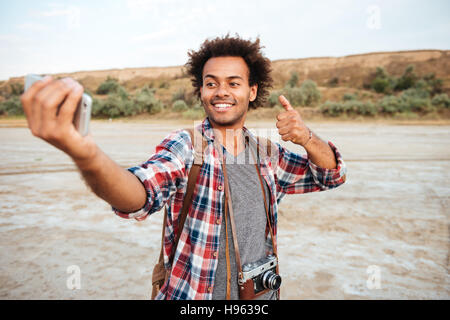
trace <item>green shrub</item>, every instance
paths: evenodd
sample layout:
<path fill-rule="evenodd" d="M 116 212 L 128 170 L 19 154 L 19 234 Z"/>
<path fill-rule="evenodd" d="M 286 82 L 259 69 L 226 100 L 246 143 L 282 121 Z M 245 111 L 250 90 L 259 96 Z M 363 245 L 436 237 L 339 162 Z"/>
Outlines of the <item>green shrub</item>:
<path fill-rule="evenodd" d="M 378 112 L 378 108 L 373 103 L 369 102 L 364 102 L 356 100 L 350 100 L 345 102 L 338 102 L 328 101 L 323 104 L 320 108 L 320 110 L 323 114 L 328 116 L 335 117 L 342 115 L 347 115 L 351 116 L 354 115 L 371 116 L 375 116 Z"/>
<path fill-rule="evenodd" d="M 128 93 L 124 87 L 120 86 L 119 86 L 115 92 L 113 92 L 113 94 L 117 94 L 120 98 L 124 100 L 128 100 L 130 98 L 130 94 Z"/>
<path fill-rule="evenodd" d="M 370 87 L 378 93 L 391 94 L 393 90 L 398 91 L 405 91 L 411 89 L 420 89 L 428 92 L 430 96 L 434 96 L 436 94 L 442 93 L 443 83 L 443 79 L 436 79 L 435 75 L 434 73 L 430 73 L 421 78 L 416 75 L 414 65 L 407 65 L 402 76 L 398 78 L 392 77 L 381 67 L 376 67 L 375 76 L 371 83 Z"/>
<path fill-rule="evenodd" d="M 443 80 L 441 79 L 436 79 L 434 73 L 431 73 L 424 76 L 423 79 L 428 85 L 430 94 L 433 96 L 437 94 L 438 94 L 442 93 L 443 85 Z"/>
<path fill-rule="evenodd" d="M 182 112 L 187 110 L 188 108 L 188 107 L 185 101 L 181 100 L 178 100 L 174 102 L 172 106 L 172 110 L 175 112 Z"/>
<path fill-rule="evenodd" d="M 390 77 L 388 73 L 386 72 L 384 68 L 380 67 L 377 67 L 375 73 L 375 77 L 372 81 L 370 87 L 378 93 L 382 93 L 389 94 L 395 86 L 396 85 L 396 81 L 394 78 Z"/>
<path fill-rule="evenodd" d="M 188 106 L 192 106 L 196 104 L 198 102 L 198 98 L 197 97 L 194 93 L 193 91 L 185 90 L 187 89 L 183 88 L 181 89 L 180 89 L 172 95 L 172 102 L 174 102 L 178 100 L 183 100 Z"/>
<path fill-rule="evenodd" d="M 93 98 L 92 105 L 92 115 L 95 116 L 106 116 L 105 112 L 103 110 L 104 107 L 103 100 L 97 99 L 98 98 Z"/>
<path fill-rule="evenodd" d="M 204 118 L 205 116 L 204 108 L 199 104 L 196 104 L 194 107 L 190 108 L 182 113 L 182 117 L 186 119 L 195 120 L 199 120 Z"/>
<path fill-rule="evenodd" d="M 344 102 L 344 109 L 348 115 L 354 115 L 371 116 L 375 116 L 378 112 L 377 108 L 376 107 L 373 103 L 369 102 L 364 102 L 356 100 L 351 100 Z"/>
<path fill-rule="evenodd" d="M 278 98 L 282 93 L 281 91 L 277 90 L 276 91 L 272 91 L 269 96 L 266 103 L 266 106 L 272 108 L 276 106 L 276 105 L 280 105 Z"/>
<path fill-rule="evenodd" d="M 135 96 L 131 96 L 123 87 L 119 87 L 117 92 L 111 93 L 108 96 L 106 100 L 93 99 L 93 103 L 92 112 L 93 116 L 108 117 L 114 118 L 124 116 L 133 116 L 147 112 L 151 114 L 154 114 L 162 111 L 164 107 L 163 103 L 154 96 L 154 90 L 145 87 L 138 92 L 137 92 Z"/>
<path fill-rule="evenodd" d="M 389 78 L 389 75 L 383 67 L 378 67 L 380 66 L 376 67 L 375 76 L 375 78 L 378 78 L 385 79 Z"/>
<path fill-rule="evenodd" d="M 319 91 L 315 82 L 311 80 L 305 80 L 302 84 L 300 88 L 301 91 L 303 96 L 304 101 L 304 105 L 308 106 L 316 104 L 320 101 L 321 95 L 320 91 Z"/>
<path fill-rule="evenodd" d="M 346 92 L 343 96 L 342 100 L 344 101 L 357 100 L 358 97 L 357 94 L 347 93 Z"/>
<path fill-rule="evenodd" d="M 93 116 L 100 116 L 114 118 L 122 116 L 128 116 L 137 113 L 133 110 L 133 106 L 129 102 L 129 100 L 125 100 L 121 98 L 117 93 L 108 94 L 108 98 L 104 100 L 98 100 L 94 103 L 93 108 Z"/>
<path fill-rule="evenodd" d="M 399 91 L 407 90 L 408 89 L 414 87 L 415 84 L 417 80 L 417 76 L 415 73 L 414 69 L 414 65 L 408 65 L 403 74 L 400 78 L 398 78 L 395 85 L 394 90 Z"/>
<path fill-rule="evenodd" d="M 320 108 L 321 113 L 328 116 L 335 117 L 339 116 L 346 113 L 346 108 L 342 102 L 328 101 L 326 101 Z"/>
<path fill-rule="evenodd" d="M 92 115 L 95 116 L 102 117 L 115 118 L 121 116 L 126 116 L 130 112 L 126 112 L 125 108 L 126 100 L 123 100 L 119 95 L 115 93 L 109 94 L 107 99 L 104 100 L 94 99 L 92 107 Z"/>
<path fill-rule="evenodd" d="M 430 98 L 430 94 L 426 89 L 420 88 L 410 88 L 401 93 L 401 97 L 407 100 L 413 98 L 426 99 Z"/>
<path fill-rule="evenodd" d="M 375 78 L 372 82 L 372 88 L 378 93 L 389 93 L 390 91 L 390 81 L 387 79 L 379 78 Z"/>
<path fill-rule="evenodd" d="M 9 115 L 7 116 L 16 115 L 23 115 L 24 113 L 23 108 L 21 104 L 20 97 L 18 96 L 13 96 L 10 98 L 0 103 L 0 115 Z"/>
<path fill-rule="evenodd" d="M 24 93 L 24 84 L 20 82 L 16 83 L 11 83 L 10 85 L 11 91 L 11 95 L 14 96 L 19 96 Z"/>
<path fill-rule="evenodd" d="M 320 100 L 321 94 L 317 87 L 316 83 L 311 80 L 305 80 L 300 87 L 293 86 L 293 87 L 288 84 L 280 91 L 273 91 L 270 95 L 268 101 L 269 107 L 273 107 L 279 105 L 278 96 L 282 94 L 288 99 L 292 106 L 307 106 L 315 104 Z"/>
<path fill-rule="evenodd" d="M 442 79 L 430 79 L 430 74 L 422 79 L 419 79 L 415 84 L 414 88 L 422 90 L 428 92 L 429 96 L 433 96 L 442 92 L 442 87 L 443 83 Z"/>
<path fill-rule="evenodd" d="M 408 104 L 412 112 L 427 113 L 435 111 L 436 109 L 431 103 L 430 99 L 426 98 L 409 97 L 406 101 Z"/>
<path fill-rule="evenodd" d="M 20 96 L 24 91 L 24 86 L 22 82 L 15 82 L 13 83 L 9 83 L 9 85 L 5 85 L 0 87 L 0 96 L 1 96 L 7 100 L 15 96 Z"/>
<path fill-rule="evenodd" d="M 136 104 L 141 112 L 147 112 L 151 114 L 153 114 L 161 112 L 164 108 L 162 101 L 158 100 L 154 95 L 154 90 L 149 88 L 150 87 L 145 87 L 139 91 L 136 95 L 134 99 Z"/>
<path fill-rule="evenodd" d="M 435 95 L 431 101 L 432 105 L 437 107 L 446 109 L 450 108 L 450 100 L 447 94 L 443 93 L 444 94 Z"/>
<path fill-rule="evenodd" d="M 380 112 L 389 115 L 393 115 L 399 113 L 410 112 L 411 110 L 406 100 L 390 95 L 391 96 L 386 96 L 381 99 L 377 102 L 379 109 Z"/>
<path fill-rule="evenodd" d="M 96 115 L 105 116 L 113 118 L 121 116 L 125 116 L 128 115 L 128 112 L 125 112 L 125 102 L 119 95 L 112 93 L 110 94 L 109 94 L 107 99 L 102 101 L 101 106 L 102 104 L 101 112 L 100 114 L 96 114 Z"/>
<path fill-rule="evenodd" d="M 300 106 L 304 105 L 305 97 L 302 89 L 297 87 L 286 87 L 282 90 L 281 94 L 285 96 L 288 100 L 292 106 Z M 274 105 L 279 104 L 278 100 L 278 95 L 276 98 L 277 103 Z M 275 101 L 275 97 L 272 97 L 273 101 Z"/>
<path fill-rule="evenodd" d="M 294 88 L 292 87 L 297 87 L 299 79 L 299 75 L 298 72 L 294 71 L 292 73 L 291 71 L 291 76 L 289 80 L 287 81 L 286 86 L 289 87 Z"/>
<path fill-rule="evenodd" d="M 96 91 L 97 94 L 107 94 L 117 92 L 120 86 L 117 80 L 118 79 L 115 79 L 108 77 L 104 82 L 100 84 Z"/>

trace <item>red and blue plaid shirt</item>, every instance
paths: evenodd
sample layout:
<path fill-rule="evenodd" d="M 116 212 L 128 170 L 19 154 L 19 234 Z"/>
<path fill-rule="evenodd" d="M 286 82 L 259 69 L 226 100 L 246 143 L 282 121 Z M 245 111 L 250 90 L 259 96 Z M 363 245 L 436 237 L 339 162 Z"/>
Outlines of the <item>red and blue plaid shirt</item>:
<path fill-rule="evenodd" d="M 146 163 L 127 169 L 138 177 L 145 187 L 147 194 L 147 202 L 141 210 L 133 213 L 122 213 L 115 209 L 115 213 L 121 217 L 142 220 L 167 205 L 167 218 L 163 250 L 165 267 L 172 272 L 155 299 L 211 299 L 218 259 L 220 231 L 224 214 L 224 181 L 219 153 L 213 148 L 205 148 L 203 165 L 198 178 L 192 201 L 175 254 L 172 265 L 169 264 L 169 256 L 172 251 L 174 236 L 177 232 L 178 218 L 181 210 L 189 172 L 194 160 L 194 149 L 189 133 L 185 130 L 178 130 L 168 135 L 156 148 L 156 152 Z M 278 205 L 285 194 L 298 194 L 326 190 L 337 187 L 345 182 L 346 167 L 340 154 L 332 143 L 328 142 L 335 154 L 338 168 L 332 169 L 320 168 L 308 160 L 308 157 L 291 152 L 278 143 L 274 143 L 270 154 L 260 152 L 260 163 L 261 173 L 270 190 L 270 215 L 276 245 Z M 214 133 L 207 118 L 196 129 L 203 133 L 203 137 L 208 141 L 208 146 L 214 146 Z M 244 132 L 256 143 L 256 137 L 244 127 Z"/>

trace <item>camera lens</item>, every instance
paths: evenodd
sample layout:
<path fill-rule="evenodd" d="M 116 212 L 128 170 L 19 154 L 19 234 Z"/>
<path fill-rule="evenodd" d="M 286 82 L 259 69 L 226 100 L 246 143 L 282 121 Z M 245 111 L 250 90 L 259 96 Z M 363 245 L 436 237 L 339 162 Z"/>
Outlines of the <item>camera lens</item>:
<path fill-rule="evenodd" d="M 263 275 L 262 279 L 262 283 L 265 289 L 277 290 L 280 288 L 281 284 L 281 277 L 273 272 L 274 271 L 268 271 Z"/>

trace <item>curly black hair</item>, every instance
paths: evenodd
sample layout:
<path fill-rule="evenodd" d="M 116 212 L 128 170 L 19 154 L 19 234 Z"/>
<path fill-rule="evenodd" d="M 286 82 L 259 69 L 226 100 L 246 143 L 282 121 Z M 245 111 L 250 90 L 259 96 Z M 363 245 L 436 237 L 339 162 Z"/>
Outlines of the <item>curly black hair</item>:
<path fill-rule="evenodd" d="M 228 34 L 226 36 L 204 41 L 199 50 L 197 51 L 190 50 L 188 53 L 189 59 L 185 65 L 187 73 L 192 77 L 191 81 L 194 88 L 194 92 L 200 99 L 200 89 L 203 84 L 202 74 L 204 66 L 209 59 L 213 57 L 222 57 L 226 56 L 237 57 L 242 57 L 245 61 L 249 69 L 249 86 L 258 84 L 257 96 L 255 100 L 249 103 L 249 108 L 256 108 L 262 106 L 267 99 L 269 92 L 269 88 L 272 88 L 273 81 L 271 74 L 272 69 L 270 60 L 262 55 L 259 37 L 253 42 L 249 40 L 244 40 L 237 35 L 231 38 Z"/>

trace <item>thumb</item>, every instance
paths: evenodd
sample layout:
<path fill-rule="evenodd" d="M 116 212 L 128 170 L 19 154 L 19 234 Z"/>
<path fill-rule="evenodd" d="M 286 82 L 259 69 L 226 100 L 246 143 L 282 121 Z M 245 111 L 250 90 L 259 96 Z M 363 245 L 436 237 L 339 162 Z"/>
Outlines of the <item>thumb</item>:
<path fill-rule="evenodd" d="M 287 98 L 282 95 L 280 95 L 279 98 L 279 100 L 281 104 L 285 109 L 287 111 L 294 110 L 293 107 L 292 107 L 287 99 Z"/>

